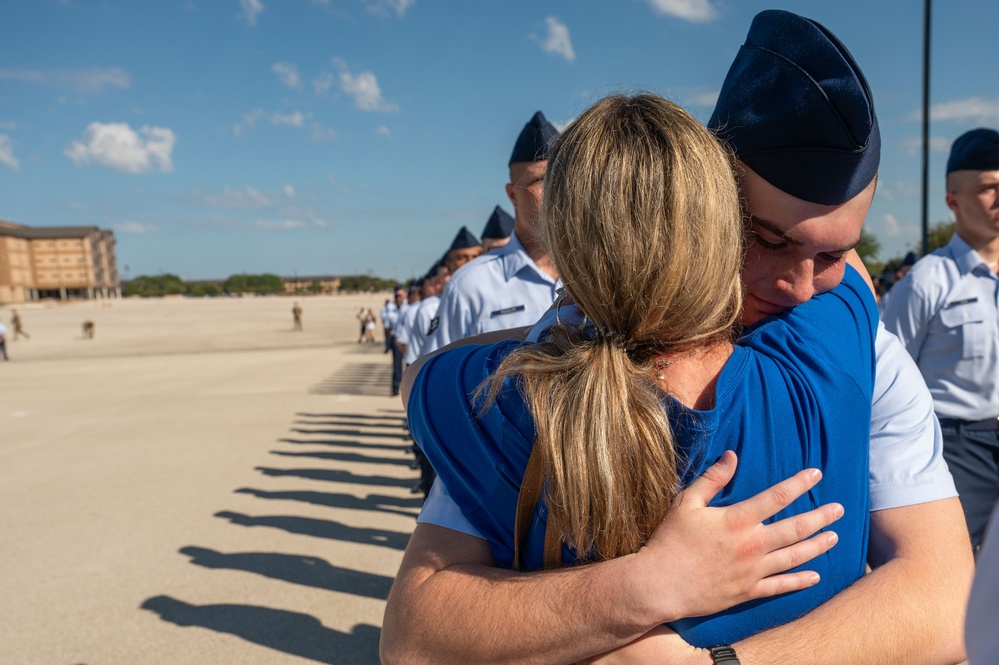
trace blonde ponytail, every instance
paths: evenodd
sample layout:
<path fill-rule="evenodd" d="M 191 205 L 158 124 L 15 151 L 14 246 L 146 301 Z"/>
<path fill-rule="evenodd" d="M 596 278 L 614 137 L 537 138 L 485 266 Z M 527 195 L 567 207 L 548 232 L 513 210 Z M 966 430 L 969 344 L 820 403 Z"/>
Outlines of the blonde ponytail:
<path fill-rule="evenodd" d="M 556 528 L 582 558 L 607 558 L 637 551 L 664 517 L 679 489 L 675 440 L 661 401 L 662 393 L 653 381 L 653 355 L 730 339 L 741 304 L 741 217 L 730 159 L 712 135 L 679 107 L 654 95 L 616 96 L 603 99 L 575 120 L 558 139 L 548 163 L 542 212 L 543 235 L 568 292 L 597 328 L 595 337 L 559 324 L 548 341 L 514 350 L 483 387 L 493 399 L 505 379 L 514 377 L 533 416 L 537 434 L 535 443 L 548 477 L 549 528 Z"/>

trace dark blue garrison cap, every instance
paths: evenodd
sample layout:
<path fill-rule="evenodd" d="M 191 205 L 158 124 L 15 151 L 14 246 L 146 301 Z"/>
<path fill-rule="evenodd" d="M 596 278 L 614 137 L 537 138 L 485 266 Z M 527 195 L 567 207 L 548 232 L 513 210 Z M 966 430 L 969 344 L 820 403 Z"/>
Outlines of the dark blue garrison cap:
<path fill-rule="evenodd" d="M 483 239 L 501 239 L 509 237 L 514 230 L 515 222 L 514 218 L 497 205 L 488 220 L 481 234 Z"/>
<path fill-rule="evenodd" d="M 531 162 L 547 160 L 549 152 L 555 139 L 560 132 L 547 120 L 541 111 L 537 111 L 528 123 L 526 123 L 519 136 L 513 149 L 508 165 L 517 162 Z"/>
<path fill-rule="evenodd" d="M 856 196 L 875 178 L 880 158 L 880 136 L 872 95 L 865 77 L 846 47 L 823 25 L 783 10 L 766 10 L 755 16 L 748 34 L 727 75 L 708 126 L 729 143 L 743 163 L 778 189 L 803 200 L 826 205 L 840 204 Z"/>
<path fill-rule="evenodd" d="M 473 235 L 467 228 L 463 226 L 456 235 L 448 251 L 468 248 L 482 245 L 478 238 Z"/>
<path fill-rule="evenodd" d="M 999 131 L 985 128 L 979 128 L 967 132 L 954 141 L 947 166 L 947 174 L 959 170 L 999 170 Z"/>

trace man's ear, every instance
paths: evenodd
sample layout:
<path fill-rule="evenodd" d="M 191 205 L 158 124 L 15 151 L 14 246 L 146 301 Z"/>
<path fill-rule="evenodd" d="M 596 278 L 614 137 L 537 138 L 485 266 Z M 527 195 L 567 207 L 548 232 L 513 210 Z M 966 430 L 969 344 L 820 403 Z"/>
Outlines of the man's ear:
<path fill-rule="evenodd" d="M 507 183 L 505 186 L 505 190 L 508 197 L 515 210 L 515 218 L 516 216 L 516 210 L 517 206 L 515 196 L 514 194 L 515 190 L 513 183 Z"/>
<path fill-rule="evenodd" d="M 956 197 L 952 192 L 947 192 L 945 196 L 945 201 L 948 208 L 952 211 L 956 213 L 958 205 Z"/>

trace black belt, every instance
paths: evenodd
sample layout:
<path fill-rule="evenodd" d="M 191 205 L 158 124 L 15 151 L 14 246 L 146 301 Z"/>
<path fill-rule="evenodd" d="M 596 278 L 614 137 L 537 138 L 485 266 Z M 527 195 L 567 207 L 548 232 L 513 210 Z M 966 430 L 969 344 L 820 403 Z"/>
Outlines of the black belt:
<path fill-rule="evenodd" d="M 999 430 L 999 417 L 975 421 L 968 421 L 950 418 L 939 418 L 941 426 L 952 427 L 958 427 L 968 431 L 995 431 Z"/>

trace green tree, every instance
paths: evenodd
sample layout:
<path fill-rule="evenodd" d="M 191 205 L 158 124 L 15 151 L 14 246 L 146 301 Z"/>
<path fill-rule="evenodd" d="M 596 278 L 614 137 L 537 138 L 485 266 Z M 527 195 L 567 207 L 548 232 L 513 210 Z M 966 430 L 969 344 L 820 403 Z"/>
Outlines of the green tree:
<path fill-rule="evenodd" d="M 955 230 L 955 220 L 944 220 L 937 223 L 930 228 L 928 234 L 928 249 L 930 253 L 948 244 Z"/>
<path fill-rule="evenodd" d="M 873 234 L 862 228 L 861 233 L 860 242 L 856 248 L 858 254 L 871 273 L 875 275 L 875 269 L 880 271 L 880 266 L 876 263 L 876 259 L 881 249 L 880 242 Z"/>

